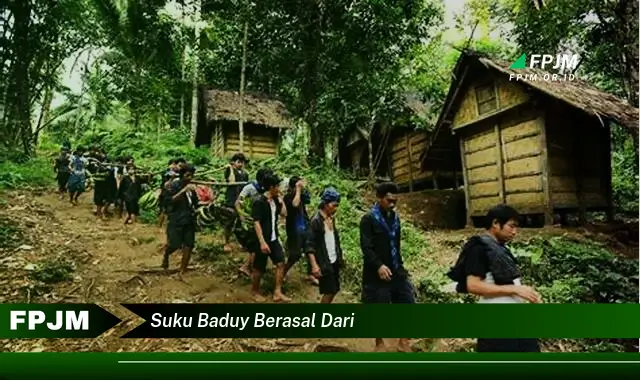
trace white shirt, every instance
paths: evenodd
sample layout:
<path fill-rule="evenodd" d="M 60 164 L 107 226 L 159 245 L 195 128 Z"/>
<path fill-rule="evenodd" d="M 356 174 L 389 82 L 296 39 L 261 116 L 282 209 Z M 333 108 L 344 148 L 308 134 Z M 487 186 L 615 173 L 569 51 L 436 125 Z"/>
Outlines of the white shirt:
<path fill-rule="evenodd" d="M 521 298 L 517 296 L 500 296 L 496 297 L 480 297 L 478 303 L 497 303 L 504 304 L 519 303 L 523 303 L 526 301 Z M 492 273 L 488 272 L 485 277 L 484 282 L 491 284 L 495 284 L 494 277 L 493 279 Z M 520 278 L 513 280 L 514 285 L 521 285 Z"/>
<path fill-rule="evenodd" d="M 276 231 L 276 204 L 274 200 L 270 198 L 269 202 L 271 210 L 272 226 L 271 242 L 275 241 L 277 240 Z"/>
<path fill-rule="evenodd" d="M 335 237 L 334 231 L 326 229 L 324 238 L 327 251 L 329 259 L 332 264 L 336 262 L 337 260 L 337 255 Z"/>
<path fill-rule="evenodd" d="M 258 192 L 253 184 L 248 184 L 244 186 L 239 195 L 239 199 L 243 199 L 247 197 L 252 197 L 258 194 Z"/>

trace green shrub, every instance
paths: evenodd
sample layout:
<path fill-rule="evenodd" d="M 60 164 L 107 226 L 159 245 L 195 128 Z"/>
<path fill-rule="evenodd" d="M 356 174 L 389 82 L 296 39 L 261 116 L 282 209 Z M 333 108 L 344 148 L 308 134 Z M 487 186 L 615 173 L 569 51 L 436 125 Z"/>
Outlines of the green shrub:
<path fill-rule="evenodd" d="M 556 299 L 563 303 L 616 303 L 637 302 L 638 282 L 638 261 L 625 258 L 612 253 L 601 244 L 586 242 L 578 242 L 560 237 L 546 239 L 533 239 L 528 242 L 514 244 L 514 254 L 518 255 L 524 278 L 531 282 L 541 289 L 545 298 Z"/>
<path fill-rule="evenodd" d="M 73 278 L 74 267 L 73 264 L 65 260 L 58 258 L 59 259 L 48 260 L 39 264 L 36 269 L 31 274 L 32 279 L 48 284 L 52 284 L 70 280 Z"/>
<path fill-rule="evenodd" d="M 14 190 L 24 188 L 41 188 L 53 186 L 55 183 L 55 174 L 53 171 L 53 162 L 49 159 L 45 157 L 36 157 L 21 163 L 6 160 L 0 163 L 0 189 Z"/>

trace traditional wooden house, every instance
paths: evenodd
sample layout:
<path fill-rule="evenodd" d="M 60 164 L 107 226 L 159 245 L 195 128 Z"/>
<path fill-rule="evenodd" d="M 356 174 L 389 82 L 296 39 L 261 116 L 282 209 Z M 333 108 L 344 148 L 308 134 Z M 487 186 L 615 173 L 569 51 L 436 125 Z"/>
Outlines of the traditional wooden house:
<path fill-rule="evenodd" d="M 371 138 L 373 166 L 378 177 L 385 177 L 397 183 L 401 189 L 410 191 L 428 189 L 456 188 L 462 181 L 459 159 L 451 160 L 436 158 L 430 159 L 424 168 L 421 164 L 421 159 L 430 139 L 430 132 L 425 129 L 419 129 L 409 124 L 392 126 L 385 124 L 376 123 L 371 132 L 358 127 L 354 127 L 347 131 L 339 142 L 340 167 L 344 169 L 351 169 L 362 175 L 367 175 L 369 171 L 369 133 Z M 411 114 L 420 117 L 425 117 L 430 108 L 418 99 L 415 94 L 406 94 L 405 99 L 406 109 Z M 456 154 L 455 145 L 438 147 L 443 153 Z"/>
<path fill-rule="evenodd" d="M 199 93 L 199 102 L 198 129 L 196 137 L 196 146 L 202 146 L 207 145 L 211 146 L 212 154 L 221 157 L 229 157 L 240 150 L 239 120 L 243 117 L 243 152 L 250 158 L 265 158 L 277 156 L 282 130 L 289 128 L 293 125 L 285 106 L 279 101 L 252 94 L 245 94 L 244 99 L 243 114 L 241 114 L 242 101 L 238 92 L 222 91 L 201 86 Z"/>
<path fill-rule="evenodd" d="M 509 69 L 509 63 L 484 57 L 473 51 L 462 54 L 454 70 L 454 77 L 432 139 L 422 158 L 424 167 L 438 155 L 438 146 L 449 146 L 452 137 L 459 141 L 459 159 L 463 167 L 468 226 L 472 224 L 472 218 L 484 216 L 489 208 L 502 203 L 516 207 L 521 213 L 544 215 L 545 224 L 552 223 L 556 212 L 561 215 L 577 211 L 582 221 L 586 210 L 603 210 L 612 215 L 610 122 L 615 122 L 638 134 L 638 110 L 617 97 L 598 90 L 580 80 L 567 81 L 561 76 L 555 80 L 546 72 L 536 69 Z"/>

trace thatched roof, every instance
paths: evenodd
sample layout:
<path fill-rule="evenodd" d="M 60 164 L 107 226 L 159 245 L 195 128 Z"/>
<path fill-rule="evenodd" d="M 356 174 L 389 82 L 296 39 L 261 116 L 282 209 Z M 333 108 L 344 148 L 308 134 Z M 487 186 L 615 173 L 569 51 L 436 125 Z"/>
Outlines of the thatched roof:
<path fill-rule="evenodd" d="M 628 129 L 631 133 L 638 134 L 639 126 L 639 109 L 630 105 L 624 100 L 596 88 L 587 82 L 576 78 L 572 81 L 521 80 L 516 83 L 556 99 L 595 117 L 599 118 L 602 122 L 613 121 Z M 464 51 L 458 60 L 453 72 L 453 79 L 442 110 L 439 117 L 429 146 L 423 154 L 423 161 L 431 156 L 431 148 L 447 139 L 447 135 L 452 134 L 448 130 L 450 121 L 448 120 L 458 93 L 457 89 L 463 85 L 464 76 L 463 71 L 470 66 L 481 65 L 486 68 L 503 75 L 532 75 L 536 74 L 539 78 L 550 73 L 540 69 L 534 69 L 528 68 L 515 70 L 509 69 L 511 64 L 505 61 L 488 57 L 474 51 Z"/>
<path fill-rule="evenodd" d="M 576 78 L 571 81 L 550 81 L 543 80 L 523 81 L 519 82 L 552 97 L 564 102 L 593 116 L 613 121 L 637 133 L 639 126 L 639 109 L 629 105 L 627 101 L 600 90 L 585 81 Z M 528 68 L 515 70 L 509 69 L 510 63 L 500 60 L 476 56 L 477 60 L 487 67 L 508 75 L 535 75 L 542 77 L 551 74 L 543 70 Z"/>
<path fill-rule="evenodd" d="M 268 127 L 285 129 L 292 127 L 292 122 L 289 113 L 283 103 L 276 100 L 251 94 L 244 94 L 244 120 L 250 123 L 262 125 Z M 206 104 L 206 114 L 208 120 L 240 120 L 241 97 L 238 92 L 216 90 L 214 89 L 204 89 L 204 97 Z"/>

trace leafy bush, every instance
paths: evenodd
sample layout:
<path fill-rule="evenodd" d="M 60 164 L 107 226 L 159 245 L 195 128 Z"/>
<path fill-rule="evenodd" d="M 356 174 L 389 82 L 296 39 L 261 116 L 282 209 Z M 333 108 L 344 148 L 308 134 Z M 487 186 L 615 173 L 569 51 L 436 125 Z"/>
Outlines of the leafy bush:
<path fill-rule="evenodd" d="M 572 241 L 566 238 L 556 237 L 549 239 L 533 239 L 528 242 L 514 244 L 514 254 L 518 255 L 524 278 L 536 285 L 547 299 L 565 303 L 618 303 L 637 302 L 638 280 L 638 261 L 624 258 L 616 255 L 598 243 Z"/>
<path fill-rule="evenodd" d="M 578 242 L 559 237 L 549 239 L 540 238 L 514 244 L 513 250 L 519 261 L 526 282 L 532 284 L 539 290 L 546 302 L 561 303 L 637 303 L 638 281 L 638 261 L 617 256 L 599 244 L 588 242 Z M 570 345 L 575 350 L 594 352 L 629 351 L 637 351 L 637 340 L 605 339 L 585 339 L 575 340 L 564 339 L 560 340 L 544 340 L 542 343 L 552 348 L 558 344 Z"/>
<path fill-rule="evenodd" d="M 619 126 L 614 126 L 612 129 L 613 150 L 612 155 L 612 184 L 614 204 L 618 210 L 636 216 L 639 208 L 639 195 L 638 156 L 631 136 Z"/>
<path fill-rule="evenodd" d="M 11 190 L 28 187 L 31 188 L 40 188 L 52 186 L 55 182 L 55 175 L 52 168 L 52 161 L 44 157 L 36 157 L 20 163 L 12 161 L 6 161 L 0 162 L 0 189 L 7 189 Z"/>

